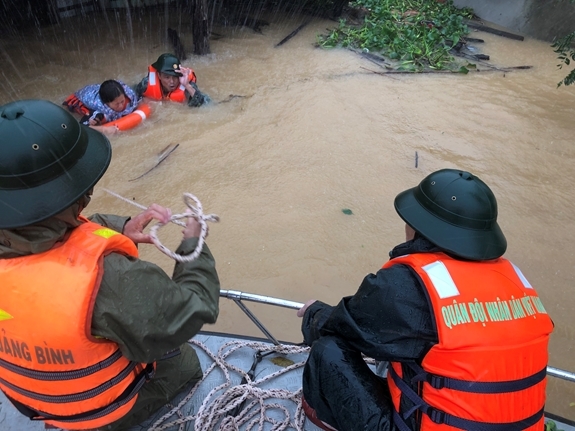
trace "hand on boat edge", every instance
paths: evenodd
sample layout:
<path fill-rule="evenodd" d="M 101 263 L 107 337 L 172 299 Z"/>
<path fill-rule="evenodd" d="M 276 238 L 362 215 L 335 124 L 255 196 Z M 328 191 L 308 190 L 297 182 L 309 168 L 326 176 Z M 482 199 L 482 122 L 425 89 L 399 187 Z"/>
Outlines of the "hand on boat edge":
<path fill-rule="evenodd" d="M 297 316 L 301 318 L 302 317 L 304 316 L 305 312 L 313 303 L 317 301 L 316 299 L 313 299 L 309 300 L 304 304 L 302 308 L 300 308 L 297 312 Z"/>

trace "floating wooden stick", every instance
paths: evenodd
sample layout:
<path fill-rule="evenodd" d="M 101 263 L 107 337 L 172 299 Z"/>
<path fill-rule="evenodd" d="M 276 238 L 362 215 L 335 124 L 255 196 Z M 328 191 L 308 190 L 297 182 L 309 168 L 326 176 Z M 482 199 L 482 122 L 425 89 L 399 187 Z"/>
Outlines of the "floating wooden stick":
<path fill-rule="evenodd" d="M 158 156 L 158 160 L 156 164 L 151 168 L 147 171 L 145 172 L 141 175 L 133 179 L 128 180 L 130 181 L 134 181 L 141 178 L 150 172 L 154 169 L 166 159 L 172 152 L 176 150 L 179 145 L 180 144 L 170 144 L 162 150 Z"/>
<path fill-rule="evenodd" d="M 405 74 L 413 74 L 424 73 L 441 74 L 454 73 L 458 73 L 457 71 L 445 70 L 423 70 L 419 71 L 399 70 L 390 70 L 386 72 L 380 72 L 376 71 L 360 66 L 360 68 L 379 75 Z"/>
<path fill-rule="evenodd" d="M 234 99 L 239 98 L 249 98 L 253 96 L 254 95 L 247 96 L 243 95 L 239 95 L 231 94 L 227 98 L 216 103 L 220 104 L 229 102 Z"/>
<path fill-rule="evenodd" d="M 392 70 L 385 72 L 380 72 L 365 68 L 360 66 L 360 68 L 379 75 L 406 74 L 449 74 L 462 73 L 458 71 L 446 70 L 423 70 L 419 71 L 397 70 Z M 520 70 L 531 69 L 533 66 L 517 66 L 498 68 L 494 66 L 490 69 L 482 70 L 473 69 L 469 69 L 468 72 L 482 73 L 499 71 L 502 72 L 508 72 L 514 70 Z"/>
<path fill-rule="evenodd" d="M 466 42 L 479 43 L 484 43 L 484 41 L 483 39 L 475 38 L 462 37 L 461 39 L 462 41 L 468 43 Z"/>
<path fill-rule="evenodd" d="M 276 47 L 280 46 L 289 40 L 293 37 L 303 28 L 307 25 L 309 24 L 310 20 L 307 21 L 303 23 L 277 44 L 274 46 Z"/>
<path fill-rule="evenodd" d="M 476 29 L 482 31 L 500 36 L 505 37 L 516 40 L 522 41 L 524 40 L 524 36 L 519 35 L 504 31 L 495 29 L 475 22 L 468 21 L 466 24 L 468 27 Z"/>

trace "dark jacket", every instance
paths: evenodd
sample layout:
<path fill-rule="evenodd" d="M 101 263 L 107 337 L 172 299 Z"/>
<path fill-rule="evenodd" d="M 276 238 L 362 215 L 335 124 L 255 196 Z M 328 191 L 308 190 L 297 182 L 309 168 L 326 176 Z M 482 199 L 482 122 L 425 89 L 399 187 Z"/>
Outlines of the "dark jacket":
<path fill-rule="evenodd" d="M 307 309 L 302 322 L 302 331 L 305 343 L 311 345 L 322 337 L 334 337 L 342 342 L 337 345 L 345 346 L 345 350 L 359 352 L 378 361 L 419 362 L 434 344 L 438 344 L 438 337 L 427 296 L 427 291 L 419 277 L 412 269 L 404 265 L 395 265 L 366 276 L 355 295 L 343 298 L 334 308 L 318 300 Z M 360 378 L 354 365 L 344 359 L 337 367 L 339 372 L 354 379 L 366 379 L 365 384 L 357 381 L 346 390 L 346 385 L 340 386 L 329 376 L 330 370 L 325 370 L 325 374 L 316 378 L 320 370 L 308 364 L 307 378 L 316 379 L 314 386 L 320 397 L 328 397 L 336 391 L 352 391 L 353 393 L 336 397 L 331 401 L 337 403 L 343 399 L 349 400 L 351 396 L 361 398 L 363 407 L 335 420 L 341 425 L 353 428 L 353 424 L 362 423 L 375 429 L 396 429 L 391 426 L 392 405 L 382 406 L 373 400 L 366 402 L 366 398 L 375 396 L 370 388 L 375 387 L 368 380 L 375 378 L 362 373 Z M 439 251 L 435 246 L 423 238 L 419 237 L 394 248 L 390 253 L 391 258 L 407 254 Z M 409 411 L 414 404 L 405 397 L 401 398 L 401 411 Z M 419 429 L 416 418 L 412 417 L 408 420 L 411 429 Z M 306 376 L 304 371 L 304 394 L 309 393 L 311 386 L 307 385 Z M 317 402 L 318 416 L 327 412 Z M 408 377 L 412 370 L 404 369 L 404 374 Z M 332 413 L 337 415 L 336 409 L 330 408 Z"/>
<path fill-rule="evenodd" d="M 305 343 L 310 345 L 320 336 L 333 335 L 344 339 L 353 347 L 369 357 L 382 361 L 405 361 L 421 359 L 432 346 L 439 341 L 427 300 L 425 287 L 412 269 L 404 265 L 396 265 L 387 269 L 381 269 L 375 274 L 370 274 L 365 277 L 358 290 L 353 296 L 344 297 L 335 308 L 317 300 L 305 313 L 302 323 L 302 331 Z M 396 247 L 390 252 L 390 258 L 412 253 L 438 251 L 435 245 L 420 237 Z"/>

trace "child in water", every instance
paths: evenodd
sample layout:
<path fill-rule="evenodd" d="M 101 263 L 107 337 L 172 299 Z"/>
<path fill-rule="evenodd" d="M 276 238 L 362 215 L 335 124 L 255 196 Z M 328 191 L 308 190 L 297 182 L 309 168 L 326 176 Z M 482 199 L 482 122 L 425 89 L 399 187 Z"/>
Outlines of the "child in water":
<path fill-rule="evenodd" d="M 100 84 L 89 85 L 79 90 L 65 99 L 63 105 L 67 107 L 69 111 L 74 112 L 82 116 L 80 123 L 91 127 L 103 133 L 109 134 L 113 134 L 118 131 L 117 127 L 103 127 L 102 125 L 108 122 L 116 120 L 133 112 L 137 107 L 141 99 L 137 97 L 133 90 L 121 81 L 113 80 L 107 80 Z"/>

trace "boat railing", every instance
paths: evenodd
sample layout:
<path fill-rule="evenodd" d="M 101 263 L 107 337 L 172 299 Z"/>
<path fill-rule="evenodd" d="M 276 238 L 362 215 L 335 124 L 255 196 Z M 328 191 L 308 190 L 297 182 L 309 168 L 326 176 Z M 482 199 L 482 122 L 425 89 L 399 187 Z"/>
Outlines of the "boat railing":
<path fill-rule="evenodd" d="M 277 345 L 281 344 L 259 320 L 252 312 L 242 301 L 243 300 L 276 306 L 298 310 L 305 305 L 302 303 L 261 295 L 232 290 L 220 290 L 220 297 L 224 297 L 233 300 L 238 306 L 252 321 L 273 344 Z"/>
<path fill-rule="evenodd" d="M 281 344 L 259 320 L 254 314 L 242 301 L 247 301 L 277 306 L 290 309 L 299 310 L 304 304 L 302 303 L 273 297 L 233 290 L 220 290 L 220 297 L 224 297 L 230 299 L 236 303 L 239 307 L 252 321 L 273 344 L 277 345 Z M 550 366 L 547 366 L 547 375 L 571 382 L 575 382 L 575 373 Z"/>

